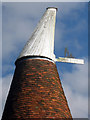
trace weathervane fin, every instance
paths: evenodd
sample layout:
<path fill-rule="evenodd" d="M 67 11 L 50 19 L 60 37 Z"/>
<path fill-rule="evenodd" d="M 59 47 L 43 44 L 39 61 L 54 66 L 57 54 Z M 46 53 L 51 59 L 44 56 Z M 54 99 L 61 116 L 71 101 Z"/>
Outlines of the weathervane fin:
<path fill-rule="evenodd" d="M 84 64 L 84 60 L 82 59 L 69 58 L 65 57 L 58 57 L 60 58 L 56 58 L 55 61 L 58 62 L 73 63 L 76 64 Z"/>

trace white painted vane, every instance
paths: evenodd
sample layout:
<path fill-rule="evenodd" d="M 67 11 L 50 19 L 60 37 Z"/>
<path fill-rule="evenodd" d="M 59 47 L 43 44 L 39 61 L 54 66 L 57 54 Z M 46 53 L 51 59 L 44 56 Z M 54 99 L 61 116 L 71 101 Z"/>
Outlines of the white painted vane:
<path fill-rule="evenodd" d="M 69 58 L 65 57 L 60 57 L 57 59 L 55 59 L 55 61 L 60 62 L 72 63 L 79 64 L 84 64 L 84 60 L 82 59 Z"/>

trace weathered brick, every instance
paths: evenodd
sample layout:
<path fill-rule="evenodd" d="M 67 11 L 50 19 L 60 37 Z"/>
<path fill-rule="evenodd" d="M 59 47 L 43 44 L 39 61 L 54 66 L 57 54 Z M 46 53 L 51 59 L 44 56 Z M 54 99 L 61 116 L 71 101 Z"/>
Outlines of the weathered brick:
<path fill-rule="evenodd" d="M 17 61 L 16 68 L 12 82 L 10 90 L 6 103 L 5 108 L 3 114 L 2 120 L 24 119 L 24 120 L 28 118 L 28 119 L 35 118 L 57 118 L 61 119 L 68 118 L 72 118 L 63 90 L 59 77 L 56 66 L 54 63 L 43 59 L 27 59 L 29 60 L 24 59 L 26 60 Z"/>

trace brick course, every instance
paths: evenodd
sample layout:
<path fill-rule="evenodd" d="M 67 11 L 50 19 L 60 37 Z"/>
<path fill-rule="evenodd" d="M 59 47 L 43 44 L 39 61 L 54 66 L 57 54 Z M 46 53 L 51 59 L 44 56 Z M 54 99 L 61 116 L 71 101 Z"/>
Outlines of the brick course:
<path fill-rule="evenodd" d="M 6 103 L 5 108 L 3 114 L 2 120 L 11 120 L 15 119 L 16 120 L 20 119 L 39 118 L 70 118 L 68 119 L 72 118 L 63 90 L 59 77 L 56 66 L 54 63 L 47 60 L 41 59 L 24 59 L 26 60 L 17 61 L 16 67 L 10 90 Z"/>

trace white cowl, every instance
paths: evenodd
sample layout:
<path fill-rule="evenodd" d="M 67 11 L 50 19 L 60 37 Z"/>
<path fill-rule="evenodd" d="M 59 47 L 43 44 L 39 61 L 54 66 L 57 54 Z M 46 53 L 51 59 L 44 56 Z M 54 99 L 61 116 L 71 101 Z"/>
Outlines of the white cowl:
<path fill-rule="evenodd" d="M 26 56 L 40 56 L 47 57 L 53 60 L 55 60 L 54 49 L 54 39 L 55 27 L 56 11 L 58 9 L 51 7 L 53 8 L 47 8 L 46 12 L 44 14 L 38 24 L 36 28 L 31 36 L 31 37 L 26 44 L 23 49 L 21 53 L 18 58 L 18 59 Z"/>

